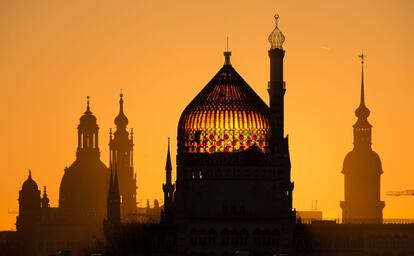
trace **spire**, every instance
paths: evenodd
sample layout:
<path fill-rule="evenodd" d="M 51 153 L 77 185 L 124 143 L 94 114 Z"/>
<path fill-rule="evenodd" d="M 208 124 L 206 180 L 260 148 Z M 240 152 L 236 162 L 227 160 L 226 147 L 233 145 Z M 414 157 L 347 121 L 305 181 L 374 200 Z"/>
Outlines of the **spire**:
<path fill-rule="evenodd" d="M 366 107 L 365 102 L 364 82 L 364 60 L 366 57 L 363 53 L 357 57 L 361 58 L 361 69 L 362 67 L 361 74 L 361 86 L 360 103 L 359 107 L 355 110 L 355 114 L 358 118 L 359 119 L 366 119 L 370 114 L 370 110 Z"/>
<path fill-rule="evenodd" d="M 123 95 L 122 90 L 121 88 L 120 98 L 120 102 L 119 100 L 120 106 L 120 113 L 123 113 L 123 105 L 124 101 L 123 100 Z"/>
<path fill-rule="evenodd" d="M 165 170 L 169 172 L 171 172 L 172 168 L 170 153 L 170 139 L 168 136 L 168 144 L 167 153 L 166 166 Z"/>
<path fill-rule="evenodd" d="M 29 168 L 29 172 L 28 179 L 32 179 L 31 170 Z"/>

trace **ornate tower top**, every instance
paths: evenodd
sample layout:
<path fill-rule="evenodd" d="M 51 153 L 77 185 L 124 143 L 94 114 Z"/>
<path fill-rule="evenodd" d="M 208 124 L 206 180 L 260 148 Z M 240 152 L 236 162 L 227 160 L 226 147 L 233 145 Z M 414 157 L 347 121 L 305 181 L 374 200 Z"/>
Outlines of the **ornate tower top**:
<path fill-rule="evenodd" d="M 368 118 L 370 114 L 370 110 L 366 107 L 365 103 L 364 82 L 364 60 L 366 57 L 363 53 L 359 56 L 357 57 L 361 58 L 361 61 L 362 68 L 361 77 L 361 87 L 360 104 L 356 110 L 355 109 L 355 114 L 358 119 L 358 120 L 354 126 L 356 128 L 370 128 L 372 127 L 370 123 L 368 122 L 367 118 Z"/>
<path fill-rule="evenodd" d="M 278 27 L 278 22 L 279 16 L 277 13 L 275 16 L 274 14 L 275 22 L 275 27 L 273 31 L 270 34 L 268 38 L 268 40 L 271 45 L 271 46 L 270 50 L 277 49 L 283 50 L 283 44 L 285 40 L 285 37 Z"/>
<path fill-rule="evenodd" d="M 120 109 L 119 113 L 115 119 L 114 122 L 118 129 L 123 128 L 125 129 L 128 124 L 128 119 L 124 113 L 123 108 L 124 101 L 123 98 L 123 94 L 121 90 L 119 105 L 120 105 Z"/>

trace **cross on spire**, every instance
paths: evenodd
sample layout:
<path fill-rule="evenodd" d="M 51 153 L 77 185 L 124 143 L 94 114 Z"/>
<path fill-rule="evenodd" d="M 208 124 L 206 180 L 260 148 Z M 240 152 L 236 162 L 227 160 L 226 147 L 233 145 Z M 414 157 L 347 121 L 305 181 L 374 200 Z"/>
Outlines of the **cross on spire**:
<path fill-rule="evenodd" d="M 361 58 L 361 63 L 364 64 L 364 60 L 366 57 L 366 55 L 364 55 L 363 51 L 362 54 L 357 57 Z"/>

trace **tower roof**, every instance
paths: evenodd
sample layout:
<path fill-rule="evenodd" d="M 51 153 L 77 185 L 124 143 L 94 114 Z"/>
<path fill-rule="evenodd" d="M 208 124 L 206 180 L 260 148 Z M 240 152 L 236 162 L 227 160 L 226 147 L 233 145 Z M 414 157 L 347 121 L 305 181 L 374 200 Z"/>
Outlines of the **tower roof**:
<path fill-rule="evenodd" d="M 97 120 L 96 118 L 90 110 L 90 98 L 91 97 L 87 96 L 87 105 L 86 110 L 82 116 L 81 115 L 79 127 L 86 127 L 84 128 L 91 126 L 93 127 L 96 126 L 96 122 Z"/>
<path fill-rule="evenodd" d="M 123 93 L 120 94 L 120 99 L 119 103 L 120 107 L 119 113 L 115 119 L 114 122 L 118 129 L 121 128 L 125 128 L 128 124 L 128 119 L 124 113 L 123 108 L 124 101 L 123 98 Z"/>
<path fill-rule="evenodd" d="M 259 146 L 263 152 L 265 152 L 270 134 L 271 126 L 270 109 L 229 63 L 229 54 L 225 55 L 226 59 L 225 64 L 212 79 L 191 102 L 182 113 L 179 124 L 179 131 L 184 132 L 185 136 L 184 141 L 179 141 L 179 146 L 184 143 L 185 151 L 194 153 L 201 152 L 213 153 L 214 152 L 235 152 L 243 151 L 249 147 L 255 145 Z"/>
<path fill-rule="evenodd" d="M 38 187 L 37 183 L 33 180 L 31 174 L 31 170 L 29 170 L 29 174 L 27 180 L 23 183 L 22 187 L 22 191 L 38 191 Z"/>
<path fill-rule="evenodd" d="M 279 15 L 277 14 L 274 16 L 275 20 L 275 27 L 273 31 L 270 34 L 268 38 L 268 40 L 271 45 L 271 50 L 276 49 L 284 50 L 283 49 L 283 44 L 285 40 L 285 37 L 278 27 L 278 23 Z"/>
<path fill-rule="evenodd" d="M 360 128 L 367 127 L 372 127 L 370 123 L 368 122 L 367 118 L 368 118 L 370 114 L 370 110 L 366 107 L 365 102 L 365 98 L 364 77 L 364 60 L 366 56 L 362 53 L 359 57 L 361 58 L 362 71 L 361 72 L 361 87 L 360 100 L 360 104 L 356 110 L 355 109 L 355 114 L 358 119 L 354 127 L 362 127 Z"/>

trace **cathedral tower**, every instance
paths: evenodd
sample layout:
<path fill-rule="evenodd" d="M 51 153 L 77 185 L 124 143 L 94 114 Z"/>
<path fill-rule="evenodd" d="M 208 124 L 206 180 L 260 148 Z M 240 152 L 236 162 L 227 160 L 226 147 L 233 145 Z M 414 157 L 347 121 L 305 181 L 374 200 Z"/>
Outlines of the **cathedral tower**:
<path fill-rule="evenodd" d="M 123 95 L 121 92 L 119 103 L 120 107 L 119 112 L 114 121 L 116 129 L 112 137 L 112 132 L 110 135 L 110 140 L 109 144 L 110 152 L 110 163 L 114 166 L 115 162 L 119 179 L 119 185 L 121 200 L 121 217 L 124 219 L 135 212 L 136 208 L 136 178 L 134 174 L 133 159 L 133 133 L 131 128 L 131 133 L 127 132 L 128 119 L 124 113 L 124 104 Z"/>
<path fill-rule="evenodd" d="M 385 205 L 384 201 L 380 201 L 380 177 L 383 172 L 380 158 L 377 153 L 372 150 L 371 145 L 371 135 L 372 126 L 367 119 L 370 114 L 370 110 L 365 106 L 364 77 L 364 55 L 359 56 L 362 60 L 361 86 L 360 105 L 355 111 L 357 121 L 353 126 L 354 149 L 347 154 L 344 161 L 342 172 L 345 178 L 345 200 L 340 203 L 342 210 L 343 223 L 382 223 L 382 211 Z"/>

